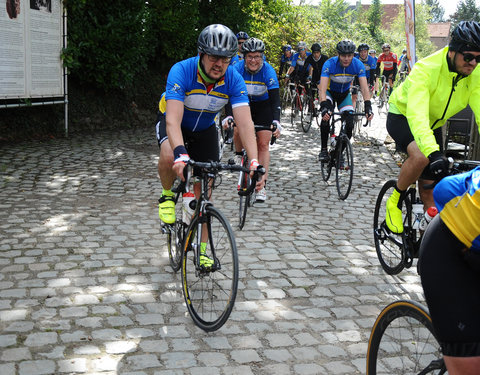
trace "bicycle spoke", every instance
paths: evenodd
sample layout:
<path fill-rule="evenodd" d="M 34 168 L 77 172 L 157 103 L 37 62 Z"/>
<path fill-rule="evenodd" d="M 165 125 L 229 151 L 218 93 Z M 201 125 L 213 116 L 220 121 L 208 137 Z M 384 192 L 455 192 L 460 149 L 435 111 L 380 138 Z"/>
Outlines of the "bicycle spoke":
<path fill-rule="evenodd" d="M 351 144 L 348 139 L 345 135 L 340 135 L 342 136 L 337 137 L 342 144 L 339 145 L 337 156 L 336 165 L 336 184 L 339 198 L 343 200 L 347 198 L 350 192 L 352 186 L 353 178 L 353 171 L 354 167 L 353 158 L 353 150 Z"/>

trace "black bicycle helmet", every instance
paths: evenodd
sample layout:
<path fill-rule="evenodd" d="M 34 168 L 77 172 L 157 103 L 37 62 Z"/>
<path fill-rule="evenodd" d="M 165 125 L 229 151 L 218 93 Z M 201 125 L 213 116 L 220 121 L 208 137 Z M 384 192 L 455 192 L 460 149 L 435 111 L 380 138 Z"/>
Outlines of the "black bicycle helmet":
<path fill-rule="evenodd" d="M 232 57 L 238 52 L 238 42 L 234 33 L 226 26 L 219 24 L 212 24 L 203 29 L 198 38 L 197 46 L 200 53 L 204 53 L 210 55 L 214 55 L 226 57 Z"/>
<path fill-rule="evenodd" d="M 263 53 L 265 49 L 265 45 L 263 41 L 259 39 L 253 37 L 248 39 L 243 43 L 242 47 L 242 51 L 244 54 L 248 52 L 259 52 Z"/>
<path fill-rule="evenodd" d="M 386 43 L 385 42 L 382 46 L 382 50 L 385 49 L 391 49 L 391 48 L 390 44 Z"/>
<path fill-rule="evenodd" d="M 353 41 L 349 40 L 342 40 L 337 44 L 336 49 L 339 54 L 352 54 L 355 52 L 356 48 L 356 47 Z"/>
<path fill-rule="evenodd" d="M 249 39 L 249 37 L 247 33 L 243 31 L 241 31 L 236 34 L 236 36 L 237 40 L 242 39 L 247 40 L 245 39 Z"/>
<path fill-rule="evenodd" d="M 369 50 L 369 45 L 365 43 L 363 43 L 359 45 L 357 49 L 358 53 L 359 52 L 363 50 Z"/>
<path fill-rule="evenodd" d="M 286 45 L 282 47 L 282 52 L 289 51 L 293 50 L 292 49 L 291 45 L 287 45 L 289 44 Z"/>
<path fill-rule="evenodd" d="M 451 34 L 451 39 L 449 45 L 449 49 L 455 51 L 463 52 L 464 51 L 475 51 L 480 52 L 480 23 L 473 21 L 461 21 L 454 29 Z"/>
<path fill-rule="evenodd" d="M 313 44 L 312 44 L 311 48 L 311 52 L 316 52 L 316 51 L 320 52 L 322 47 L 319 43 L 315 43 Z"/>

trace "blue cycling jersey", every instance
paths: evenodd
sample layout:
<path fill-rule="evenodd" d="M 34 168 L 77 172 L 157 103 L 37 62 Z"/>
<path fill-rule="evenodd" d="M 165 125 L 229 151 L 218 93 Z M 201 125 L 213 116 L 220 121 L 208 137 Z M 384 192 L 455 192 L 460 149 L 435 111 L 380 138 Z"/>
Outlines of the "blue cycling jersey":
<path fill-rule="evenodd" d="M 473 170 L 465 173 L 449 176 L 441 180 L 436 186 L 433 193 L 436 206 L 440 213 L 441 218 L 450 230 L 466 247 L 478 252 L 480 252 L 480 166 Z"/>
<path fill-rule="evenodd" d="M 178 100 L 184 102 L 184 112 L 181 125 L 182 127 L 192 131 L 202 131 L 213 125 L 216 114 L 230 101 L 232 108 L 244 105 L 248 105 L 249 101 L 246 86 L 243 79 L 240 75 L 233 67 L 229 66 L 223 78 L 218 81 L 211 90 L 207 92 L 207 87 L 198 72 L 198 67 L 199 55 L 176 63 L 171 69 L 167 79 L 166 90 L 162 95 L 159 105 L 160 112 L 165 113 L 166 109 L 166 100 Z"/>
<path fill-rule="evenodd" d="M 367 81 L 370 77 L 370 71 L 375 71 L 376 67 L 376 61 L 372 56 L 368 55 L 367 54 L 367 58 L 365 61 L 360 58 L 360 56 L 354 56 L 363 63 L 365 67 L 365 75 L 367 79 Z"/>
<path fill-rule="evenodd" d="M 310 55 L 312 54 L 309 52 L 306 53 L 305 59 L 302 59 L 302 58 L 299 52 L 298 52 L 293 55 L 292 60 L 291 66 L 295 68 L 295 71 L 300 71 L 308 67 L 304 66 L 306 58 Z"/>
<path fill-rule="evenodd" d="M 248 71 L 245 67 L 245 64 L 237 64 L 233 67 L 238 71 L 245 81 L 245 82 L 250 100 L 255 102 L 267 100 L 269 98 L 268 94 L 268 90 L 279 88 L 279 84 L 277 78 L 276 72 L 270 64 L 266 62 L 264 62 L 262 67 L 257 73 L 253 74 Z"/>
<path fill-rule="evenodd" d="M 328 91 L 333 92 L 343 93 L 348 91 L 355 76 L 362 77 L 366 77 L 364 64 L 357 59 L 353 58 L 351 64 L 347 67 L 341 67 L 338 55 L 327 60 L 323 66 L 322 70 L 321 77 L 329 77 Z"/>
<path fill-rule="evenodd" d="M 293 60 L 294 55 L 292 54 L 291 53 L 290 57 L 286 57 L 285 54 L 282 54 L 280 62 L 281 61 L 282 63 L 289 62 L 291 63 Z"/>

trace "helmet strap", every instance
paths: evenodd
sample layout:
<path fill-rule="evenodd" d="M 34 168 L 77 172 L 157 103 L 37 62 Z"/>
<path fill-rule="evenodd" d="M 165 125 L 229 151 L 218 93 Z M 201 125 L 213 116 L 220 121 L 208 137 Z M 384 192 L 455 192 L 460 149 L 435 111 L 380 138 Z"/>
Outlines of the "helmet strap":
<path fill-rule="evenodd" d="M 200 54 L 200 57 L 198 61 L 198 71 L 200 75 L 205 82 L 209 84 L 212 84 L 217 82 L 217 80 L 210 78 L 205 71 L 205 70 L 201 61 L 204 54 Z"/>

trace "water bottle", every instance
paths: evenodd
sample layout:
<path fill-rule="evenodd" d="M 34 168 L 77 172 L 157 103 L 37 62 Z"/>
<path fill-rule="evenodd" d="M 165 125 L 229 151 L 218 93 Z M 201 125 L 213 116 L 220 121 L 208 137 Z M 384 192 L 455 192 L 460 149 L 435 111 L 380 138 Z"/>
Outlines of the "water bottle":
<path fill-rule="evenodd" d="M 193 192 L 187 192 L 183 194 L 183 202 L 182 217 L 183 221 L 187 226 L 190 222 L 194 211 L 191 207 L 191 201 L 192 203 L 195 199 Z"/>
<path fill-rule="evenodd" d="M 438 209 L 434 206 L 428 208 L 420 222 L 419 229 L 423 231 L 425 230 L 429 223 L 438 213 Z"/>
<path fill-rule="evenodd" d="M 336 144 L 336 135 L 334 134 L 333 133 L 330 137 L 329 142 L 331 147 L 334 148 L 335 148 Z"/>
<path fill-rule="evenodd" d="M 420 225 L 420 221 L 421 221 L 424 215 L 423 206 L 423 204 L 419 203 L 414 203 L 416 204 L 412 204 L 412 209 L 413 219 L 414 221 L 412 226 L 414 230 L 419 229 Z"/>

